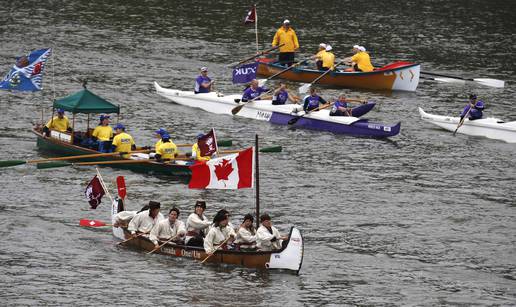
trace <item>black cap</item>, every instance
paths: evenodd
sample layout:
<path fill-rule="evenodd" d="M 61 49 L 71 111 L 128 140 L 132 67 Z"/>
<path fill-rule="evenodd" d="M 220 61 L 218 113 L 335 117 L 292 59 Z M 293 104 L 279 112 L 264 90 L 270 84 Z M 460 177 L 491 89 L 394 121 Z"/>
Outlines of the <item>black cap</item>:
<path fill-rule="evenodd" d="M 154 201 L 149 201 L 149 208 L 150 210 L 155 209 L 159 209 L 161 205 L 160 202 Z"/>

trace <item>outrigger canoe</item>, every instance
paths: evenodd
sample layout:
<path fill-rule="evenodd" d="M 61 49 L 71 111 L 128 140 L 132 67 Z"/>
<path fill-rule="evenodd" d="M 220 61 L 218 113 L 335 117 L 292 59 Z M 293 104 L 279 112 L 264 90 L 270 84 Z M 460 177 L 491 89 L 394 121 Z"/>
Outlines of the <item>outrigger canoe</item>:
<path fill-rule="evenodd" d="M 483 118 L 481 119 L 473 120 L 465 119 L 464 124 L 456 131 L 459 133 L 475 136 L 481 136 L 493 139 L 502 140 L 509 143 L 516 143 L 516 121 L 510 122 L 505 122 L 502 120 L 495 118 Z M 455 131 L 461 118 L 459 117 L 454 117 L 430 114 L 425 112 L 422 108 L 419 108 L 419 112 L 422 119 L 449 131 Z"/>
<path fill-rule="evenodd" d="M 354 136 L 363 137 L 385 138 L 394 136 L 398 134 L 400 130 L 401 122 L 391 126 L 382 124 L 370 122 L 366 119 L 358 118 L 374 107 L 374 103 L 370 103 L 358 106 L 352 110 L 353 117 L 345 116 L 329 116 L 329 110 L 325 109 L 299 117 L 305 112 L 296 113 L 300 106 L 295 104 L 277 105 L 272 105 L 272 100 L 258 100 L 252 102 L 246 103 L 236 115 L 243 117 L 270 122 L 274 124 L 285 125 L 292 119 L 300 117 L 292 126 L 298 128 L 326 131 Z M 241 95 L 223 95 L 214 92 L 199 94 L 194 94 L 194 92 L 163 88 L 158 83 L 154 82 L 155 87 L 158 94 L 178 104 L 202 109 L 211 113 L 220 114 L 232 115 L 231 110 L 240 104 Z"/>
<path fill-rule="evenodd" d="M 276 269 L 289 270 L 298 273 L 301 268 L 303 257 L 304 247 L 303 238 L 300 231 L 295 227 L 291 227 L 287 244 L 281 250 L 275 251 L 244 251 L 218 250 L 205 262 L 214 263 L 221 263 L 242 266 L 250 268 L 263 269 Z M 196 247 L 167 243 L 154 253 L 175 257 L 184 257 L 202 261 L 208 256 L 202 247 Z M 147 237 L 141 236 L 126 242 L 124 245 L 140 250 L 148 252 L 154 250 L 154 245 Z M 112 227 L 114 238 L 121 240 L 126 240 L 130 238 L 130 233 L 125 227 Z M 113 225 L 116 225 L 116 214 L 124 210 L 122 202 L 115 199 L 112 205 L 112 211 L 111 213 Z"/>
<path fill-rule="evenodd" d="M 401 91 L 416 91 L 420 77 L 420 64 L 399 61 L 387 65 L 370 72 L 350 72 L 336 71 L 328 73 L 317 82 L 317 84 L 348 88 L 354 88 L 378 90 Z M 310 68 L 299 66 L 283 73 L 278 77 L 287 80 L 299 82 L 309 83 L 325 72 Z M 262 76 L 269 77 L 285 69 L 286 67 L 273 62 L 272 59 L 263 58 L 258 60 L 258 69 L 257 74 Z"/>

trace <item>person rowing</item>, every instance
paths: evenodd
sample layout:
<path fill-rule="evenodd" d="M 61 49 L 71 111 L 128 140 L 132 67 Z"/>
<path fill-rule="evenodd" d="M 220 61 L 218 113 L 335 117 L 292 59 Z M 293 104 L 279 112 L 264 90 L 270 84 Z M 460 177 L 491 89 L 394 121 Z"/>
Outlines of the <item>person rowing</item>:
<path fill-rule="evenodd" d="M 320 104 L 326 104 L 326 100 L 317 94 L 317 90 L 313 87 L 311 87 L 310 90 L 310 95 L 309 95 L 304 98 L 304 102 L 303 109 L 306 113 L 307 112 L 311 111 L 320 107 Z"/>
<path fill-rule="evenodd" d="M 136 146 L 134 140 L 131 135 L 125 132 L 125 127 L 122 123 L 118 123 L 115 127 L 116 136 L 113 138 L 112 145 L 113 152 L 125 152 L 129 153 L 133 150 L 136 150 Z M 131 156 L 128 154 L 122 156 L 125 158 L 129 158 Z"/>
<path fill-rule="evenodd" d="M 127 230 L 130 232 L 132 236 L 136 236 L 140 233 L 149 233 L 155 225 L 164 219 L 164 216 L 160 212 L 160 206 L 161 206 L 160 202 L 154 201 L 149 201 L 149 209 L 140 212 L 133 217 L 129 223 Z"/>
<path fill-rule="evenodd" d="M 235 239 L 236 235 L 233 229 L 229 225 L 229 216 L 225 210 L 220 210 L 215 216 L 213 220 L 213 225 L 208 232 L 204 240 L 204 249 L 207 254 L 212 254 L 219 248 L 226 250 L 228 245 Z"/>
<path fill-rule="evenodd" d="M 238 229 L 236 238 L 235 243 L 239 248 L 240 250 L 245 251 L 252 251 L 256 250 L 256 231 L 253 225 L 254 219 L 251 214 L 245 214 L 243 222 Z"/>
<path fill-rule="evenodd" d="M 344 71 L 353 72 L 351 71 L 360 72 L 370 72 L 374 70 L 374 68 L 371 62 L 369 54 L 366 51 L 365 47 L 357 45 L 354 45 L 352 50 L 354 54 L 353 56 L 345 58 L 344 61 L 345 64 L 352 67 L 347 69 Z"/>
<path fill-rule="evenodd" d="M 316 66 L 318 70 L 323 70 L 323 65 L 322 67 L 323 62 L 322 57 L 323 59 L 323 54 L 326 53 L 326 47 L 327 47 L 325 43 L 320 43 L 319 45 L 319 49 L 317 53 L 311 57 L 311 58 L 315 60 Z"/>
<path fill-rule="evenodd" d="M 185 223 L 178 219 L 180 213 L 179 209 L 175 208 L 170 209 L 168 219 L 164 219 L 156 224 L 152 229 L 150 233 L 149 238 L 154 244 L 156 249 L 160 246 L 158 241 L 166 241 L 170 240 L 176 243 L 182 243 L 183 240 L 186 233 Z"/>
<path fill-rule="evenodd" d="M 345 95 L 340 95 L 338 99 L 338 100 L 335 101 L 329 114 L 331 116 L 353 116 L 352 111 L 353 110 L 351 107 L 350 103 L 347 99 Z"/>
<path fill-rule="evenodd" d="M 483 116 L 483 111 L 485 108 L 484 102 L 481 100 L 477 100 L 478 98 L 476 94 L 470 94 L 469 97 L 469 102 L 464 108 L 460 116 L 460 121 L 462 122 L 464 118 L 464 117 L 468 116 L 469 121 L 470 120 L 474 120 L 481 119 Z"/>
<path fill-rule="evenodd" d="M 321 56 L 322 62 L 322 66 L 320 70 L 326 71 L 329 70 L 334 70 L 335 68 L 335 56 L 333 52 L 332 51 L 332 46 L 330 45 L 326 45 L 326 52 L 322 54 L 322 58 Z"/>
<path fill-rule="evenodd" d="M 186 229 L 187 231 L 185 239 L 185 244 L 189 246 L 203 246 L 204 242 L 205 232 L 211 224 L 204 214 L 206 207 L 206 201 L 198 200 L 194 207 L 194 212 L 189 215 L 186 222 Z"/>
<path fill-rule="evenodd" d="M 158 128 L 160 129 L 155 130 L 155 137 L 159 140 L 155 143 L 154 148 L 157 149 L 162 142 L 162 135 L 168 133 L 166 129 L 162 128 Z"/>
<path fill-rule="evenodd" d="M 156 148 L 155 156 L 154 156 L 156 160 L 160 162 L 174 160 L 178 155 L 178 153 L 177 146 L 171 141 L 170 136 L 167 132 L 162 135 L 161 143 Z"/>
<path fill-rule="evenodd" d="M 200 75 L 196 78 L 195 83 L 194 93 L 196 94 L 205 93 L 209 93 L 212 89 L 212 85 L 215 83 L 208 76 L 208 68 L 203 66 L 200 70 Z"/>
<path fill-rule="evenodd" d="M 56 116 L 52 118 L 47 122 L 43 128 L 44 135 L 49 136 L 50 136 L 50 132 L 51 130 L 55 130 L 61 132 L 71 132 L 72 130 L 68 117 L 64 115 L 65 111 L 62 109 L 57 109 L 57 116 Z"/>
<path fill-rule="evenodd" d="M 288 99 L 294 103 L 298 103 L 300 99 L 298 96 L 290 94 L 286 87 L 286 84 L 283 82 L 279 82 L 279 87 L 273 92 L 272 101 L 272 105 L 285 105 Z"/>
<path fill-rule="evenodd" d="M 102 153 L 107 153 L 112 152 L 112 144 L 111 140 L 113 139 L 113 129 L 109 125 L 110 115 L 100 115 L 99 119 L 100 121 L 99 125 L 93 130 L 92 134 L 92 138 L 94 141 L 98 141 L 98 151 Z"/>
<path fill-rule="evenodd" d="M 271 217 L 266 213 L 265 213 L 260 216 L 261 225 L 258 229 L 256 233 L 257 239 L 257 247 L 259 251 L 269 251 L 280 250 L 282 247 L 282 242 L 289 240 L 288 236 L 283 236 L 279 233 L 278 229 L 273 226 L 271 221 Z"/>
<path fill-rule="evenodd" d="M 191 151 L 192 159 L 196 160 L 197 161 L 208 161 L 213 157 L 211 156 L 203 156 L 201 152 L 201 150 L 199 144 L 205 136 L 203 133 L 198 133 L 196 139 L 197 137 L 197 141 L 192 145 Z"/>
<path fill-rule="evenodd" d="M 254 99 L 256 100 L 260 100 L 259 96 L 263 94 L 264 93 L 269 91 L 269 89 L 264 87 L 261 87 L 256 79 L 254 79 L 250 82 L 250 86 L 246 89 L 244 91 L 242 97 L 242 102 L 244 102 L 249 101 Z"/>

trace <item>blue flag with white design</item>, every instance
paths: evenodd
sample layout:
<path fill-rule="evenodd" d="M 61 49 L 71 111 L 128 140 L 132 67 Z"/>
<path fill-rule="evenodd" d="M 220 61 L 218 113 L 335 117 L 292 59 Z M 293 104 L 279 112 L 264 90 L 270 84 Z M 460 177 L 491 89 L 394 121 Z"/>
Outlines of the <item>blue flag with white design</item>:
<path fill-rule="evenodd" d="M 0 89 L 6 90 L 25 91 L 38 91 L 42 89 L 42 79 L 45 65 L 51 54 L 51 48 L 41 49 L 30 52 L 28 55 L 19 57 L 16 59 L 16 63 L 5 77 L 0 83 Z"/>
<path fill-rule="evenodd" d="M 247 83 L 253 80 L 254 79 L 256 79 L 256 75 L 258 66 L 258 62 L 254 62 L 254 63 L 242 65 L 238 67 L 236 67 L 233 71 L 233 83 Z"/>

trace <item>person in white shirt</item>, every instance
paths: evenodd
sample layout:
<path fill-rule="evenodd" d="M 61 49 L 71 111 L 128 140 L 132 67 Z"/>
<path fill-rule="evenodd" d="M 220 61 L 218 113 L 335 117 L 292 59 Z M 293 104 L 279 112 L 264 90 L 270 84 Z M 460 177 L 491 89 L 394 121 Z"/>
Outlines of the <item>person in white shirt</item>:
<path fill-rule="evenodd" d="M 149 201 L 149 210 L 142 211 L 135 215 L 131 220 L 128 226 L 128 232 L 129 230 L 134 237 L 139 233 L 144 233 L 148 234 L 157 223 L 158 223 L 165 218 L 160 212 L 160 203 L 155 201 Z"/>
<path fill-rule="evenodd" d="M 160 222 L 151 230 L 149 238 L 154 244 L 157 249 L 159 246 L 158 241 L 166 241 L 170 240 L 176 243 L 181 243 L 186 233 L 185 223 L 178 219 L 180 213 L 179 209 L 175 208 L 170 209 L 168 219 L 165 219 Z"/>
<path fill-rule="evenodd" d="M 254 219 L 251 214 L 245 214 L 243 223 L 240 226 L 237 232 L 235 243 L 239 246 L 240 250 L 245 251 L 251 251 L 256 249 L 256 231 L 253 225 Z"/>
<path fill-rule="evenodd" d="M 194 212 L 190 214 L 186 222 L 186 233 L 185 244 L 191 246 L 203 246 L 203 240 L 208 227 L 211 225 L 211 221 L 208 220 L 204 214 L 203 214 L 206 208 L 206 204 L 205 201 L 199 200 L 195 203 Z"/>
<path fill-rule="evenodd" d="M 281 236 L 279 232 L 272 224 L 270 216 L 266 212 L 260 216 L 261 225 L 257 231 L 257 247 L 259 251 L 269 251 L 280 250 L 282 247 L 282 240 L 288 240 L 288 236 Z"/>
<path fill-rule="evenodd" d="M 227 245 L 231 243 L 235 238 L 235 234 L 233 229 L 228 226 L 229 220 L 228 216 L 224 210 L 220 210 L 216 215 L 214 219 L 214 225 L 209 231 L 204 240 L 204 246 L 205 252 L 209 254 L 213 254 L 218 248 L 227 249 Z"/>

